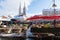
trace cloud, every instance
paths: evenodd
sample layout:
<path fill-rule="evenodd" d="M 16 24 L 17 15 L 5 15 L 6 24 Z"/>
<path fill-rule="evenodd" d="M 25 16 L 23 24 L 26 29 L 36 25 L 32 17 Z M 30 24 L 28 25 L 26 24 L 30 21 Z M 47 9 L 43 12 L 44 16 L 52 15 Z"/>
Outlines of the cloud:
<path fill-rule="evenodd" d="M 29 14 L 31 13 L 27 13 L 27 16 L 28 18 L 35 15 L 43 15 L 41 11 L 40 13 L 33 13 Z"/>
<path fill-rule="evenodd" d="M 1 15 L 17 15 L 19 13 L 19 5 L 20 5 L 20 1 L 22 6 L 21 6 L 22 8 L 24 7 L 24 1 L 26 6 L 26 11 L 28 11 L 28 6 L 31 4 L 32 0 L 5 0 L 6 1 L 0 4 L 3 8 L 2 10 L 0 10 L 0 13 Z M 23 9 L 22 10 L 23 10 Z"/>

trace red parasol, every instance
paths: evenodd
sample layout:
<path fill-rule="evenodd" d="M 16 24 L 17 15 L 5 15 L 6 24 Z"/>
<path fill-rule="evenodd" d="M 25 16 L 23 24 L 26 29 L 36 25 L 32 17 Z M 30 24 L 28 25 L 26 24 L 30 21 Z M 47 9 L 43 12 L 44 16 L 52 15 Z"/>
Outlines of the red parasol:
<path fill-rule="evenodd" d="M 44 16 L 40 18 L 50 20 L 56 19 L 60 19 L 60 16 Z"/>
<path fill-rule="evenodd" d="M 40 16 L 35 15 L 35 16 L 28 18 L 26 19 L 29 20 L 36 20 L 40 19 Z"/>
<path fill-rule="evenodd" d="M 45 20 L 43 19 L 50 20 L 60 19 L 60 16 L 34 16 L 27 19 L 28 20 L 35 20 L 42 19 Z"/>

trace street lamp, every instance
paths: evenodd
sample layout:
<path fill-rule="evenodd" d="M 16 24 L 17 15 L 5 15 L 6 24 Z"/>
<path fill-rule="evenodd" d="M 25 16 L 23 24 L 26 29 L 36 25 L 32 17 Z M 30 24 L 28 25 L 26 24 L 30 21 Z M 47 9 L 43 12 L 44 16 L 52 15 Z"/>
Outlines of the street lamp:
<path fill-rule="evenodd" d="M 53 5 L 52 5 L 54 13 L 54 17 L 56 15 L 56 11 L 55 6 L 56 8 L 55 0 L 53 0 Z M 56 20 L 54 18 L 54 28 L 56 24 Z"/>

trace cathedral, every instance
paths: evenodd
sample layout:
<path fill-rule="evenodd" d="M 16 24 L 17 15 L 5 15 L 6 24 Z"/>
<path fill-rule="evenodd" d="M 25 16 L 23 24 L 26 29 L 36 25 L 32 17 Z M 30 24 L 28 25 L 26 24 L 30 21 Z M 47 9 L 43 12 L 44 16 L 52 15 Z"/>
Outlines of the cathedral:
<path fill-rule="evenodd" d="M 19 14 L 15 16 L 15 19 L 21 21 L 27 20 L 26 19 L 26 9 L 25 4 L 24 2 L 23 12 L 21 12 L 21 4 L 20 2 L 19 10 Z"/>

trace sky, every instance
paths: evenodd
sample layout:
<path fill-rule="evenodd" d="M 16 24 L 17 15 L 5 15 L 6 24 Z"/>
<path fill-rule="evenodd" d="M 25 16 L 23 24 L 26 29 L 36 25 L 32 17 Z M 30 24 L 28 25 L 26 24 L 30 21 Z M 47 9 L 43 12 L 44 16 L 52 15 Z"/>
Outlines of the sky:
<path fill-rule="evenodd" d="M 23 10 L 24 4 L 25 2 L 26 9 L 26 13 L 27 17 L 29 17 L 35 15 L 42 15 L 42 10 L 44 9 L 48 9 L 52 8 L 52 5 L 53 1 L 51 0 L 0 0 L 0 16 L 5 15 L 12 15 L 13 16 L 18 15 L 19 11 L 20 1 L 21 3 L 21 10 Z M 55 8 L 60 8 L 60 0 L 56 0 L 57 7 Z"/>

